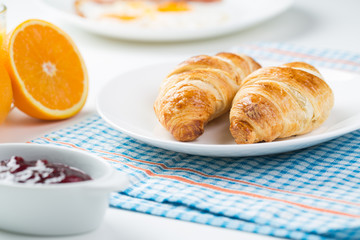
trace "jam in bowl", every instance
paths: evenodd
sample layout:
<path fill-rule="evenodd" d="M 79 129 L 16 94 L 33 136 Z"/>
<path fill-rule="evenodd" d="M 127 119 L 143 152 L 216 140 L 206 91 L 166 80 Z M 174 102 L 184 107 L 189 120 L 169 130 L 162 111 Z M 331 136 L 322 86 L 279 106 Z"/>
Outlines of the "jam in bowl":
<path fill-rule="evenodd" d="M 101 223 L 109 204 L 109 193 L 124 190 L 128 184 L 128 177 L 123 173 L 117 170 L 102 158 L 86 151 L 52 145 L 20 143 L 6 143 L 0 145 L 0 174 L 3 178 L 0 182 L 0 229 L 24 234 L 50 236 L 55 236 L 85 233 L 96 229 Z"/>
<path fill-rule="evenodd" d="M 25 161 L 23 157 L 17 156 L 13 156 L 7 160 L 0 161 L 0 181 L 8 181 L 22 183 L 30 183 L 36 184 L 41 183 L 45 184 L 66 183 L 77 182 L 91 180 L 91 177 L 79 169 L 60 163 L 53 163 L 46 160 L 38 159 L 40 160 Z"/>

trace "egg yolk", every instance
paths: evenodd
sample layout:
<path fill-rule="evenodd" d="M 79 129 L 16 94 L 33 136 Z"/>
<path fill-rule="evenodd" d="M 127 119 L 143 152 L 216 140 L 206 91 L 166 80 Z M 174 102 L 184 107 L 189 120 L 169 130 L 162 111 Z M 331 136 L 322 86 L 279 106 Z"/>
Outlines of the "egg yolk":
<path fill-rule="evenodd" d="M 126 21 L 133 20 L 139 18 L 139 16 L 132 15 L 120 14 L 106 14 L 101 17 L 110 18 L 117 19 Z"/>
<path fill-rule="evenodd" d="M 163 12 L 172 12 L 185 11 L 189 11 L 190 9 L 189 5 L 185 2 L 176 2 L 168 1 L 170 2 L 165 2 L 161 4 L 158 5 L 158 11 Z"/>

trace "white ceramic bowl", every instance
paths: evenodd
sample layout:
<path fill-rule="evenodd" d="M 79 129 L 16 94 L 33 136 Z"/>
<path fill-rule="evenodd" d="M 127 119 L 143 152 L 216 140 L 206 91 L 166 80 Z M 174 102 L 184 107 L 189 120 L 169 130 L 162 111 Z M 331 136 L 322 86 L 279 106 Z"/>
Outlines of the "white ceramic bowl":
<path fill-rule="evenodd" d="M 0 161 L 8 159 L 13 155 L 22 157 L 26 160 L 32 160 L 45 159 L 51 162 L 63 163 L 81 170 L 91 176 L 92 180 L 73 183 L 51 184 L 31 184 L 0 182 L 0 229 L 26 234 L 37 235 L 67 235 L 83 233 L 96 229 L 100 225 L 108 205 L 109 193 L 112 191 L 118 191 L 124 188 L 128 183 L 128 179 L 126 175 L 116 170 L 101 158 L 84 151 L 62 147 L 48 145 L 28 144 L 0 144 Z"/>

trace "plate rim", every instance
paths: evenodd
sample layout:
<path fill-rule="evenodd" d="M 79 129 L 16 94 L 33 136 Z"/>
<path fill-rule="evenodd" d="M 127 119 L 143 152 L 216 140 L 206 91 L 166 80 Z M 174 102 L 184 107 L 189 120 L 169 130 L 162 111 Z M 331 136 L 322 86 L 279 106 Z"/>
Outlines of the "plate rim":
<path fill-rule="evenodd" d="M 352 118 L 359 119 L 358 124 L 354 124 L 314 135 L 298 138 L 290 138 L 285 140 L 269 142 L 265 142 L 252 144 L 229 144 L 220 145 L 222 144 L 210 144 L 186 142 L 172 141 L 162 139 L 154 138 L 136 133 L 129 130 L 114 123 L 102 110 L 100 104 L 101 96 L 108 87 L 119 79 L 125 79 L 121 76 L 127 75 L 142 69 L 156 67 L 178 63 L 179 62 L 171 62 L 163 62 L 141 66 L 141 67 L 124 72 L 113 78 L 109 81 L 101 88 L 96 97 L 96 110 L 103 120 L 116 129 L 131 137 L 149 145 L 177 152 L 205 156 L 228 157 L 260 156 L 285 152 L 288 152 L 301 149 L 316 145 L 328 141 L 346 134 L 360 129 L 360 111 L 348 118 L 340 122 L 342 122 Z M 261 154 L 246 154 L 244 155 L 238 153 L 244 150 L 263 150 L 266 149 L 271 149 L 269 153 Z M 319 70 L 324 69 L 334 70 L 340 72 L 349 73 L 349 72 L 331 68 L 321 67 Z M 280 148 L 296 146 L 288 150 L 282 151 Z M 213 151 L 208 154 L 203 153 L 204 150 L 209 150 L 210 147 Z M 360 74 L 351 72 L 351 74 L 360 78 Z M 183 151 L 173 150 L 185 147 L 187 149 Z M 220 150 L 228 152 L 226 153 L 215 153 Z M 273 149 L 275 145 L 278 151 L 274 150 Z M 199 153 L 199 148 L 202 151 Z"/>

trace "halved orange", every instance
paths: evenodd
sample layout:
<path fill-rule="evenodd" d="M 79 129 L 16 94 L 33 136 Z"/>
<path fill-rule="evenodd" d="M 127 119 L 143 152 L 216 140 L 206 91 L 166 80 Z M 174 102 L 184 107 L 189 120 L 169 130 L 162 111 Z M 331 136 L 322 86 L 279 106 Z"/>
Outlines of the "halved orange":
<path fill-rule="evenodd" d="M 4 66 L 0 65 L 0 93 L 1 91 L 0 98 L 0 124 L 4 121 L 10 110 L 13 99 L 12 87 L 11 86 L 11 81 L 7 72 Z"/>
<path fill-rule="evenodd" d="M 9 73 L 12 83 L 14 99 L 14 105 L 26 114 L 36 118 L 48 120 L 64 119 L 72 116 L 79 112 L 85 104 L 88 92 L 88 76 L 86 66 L 78 49 L 72 39 L 62 30 L 56 26 L 43 20 L 31 19 L 22 23 L 9 33 L 4 48 L 6 53 L 5 60 L 5 65 Z"/>

